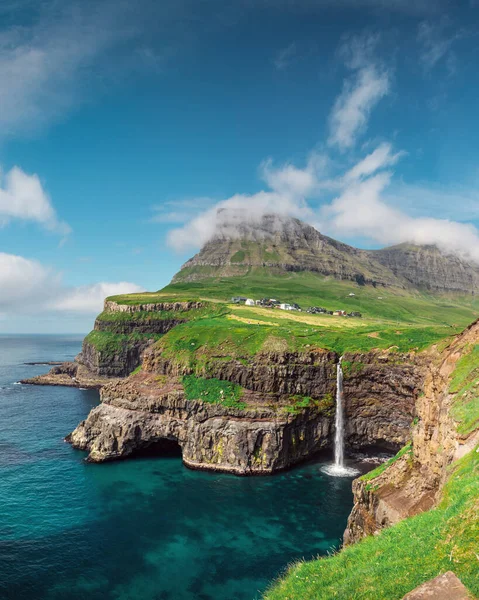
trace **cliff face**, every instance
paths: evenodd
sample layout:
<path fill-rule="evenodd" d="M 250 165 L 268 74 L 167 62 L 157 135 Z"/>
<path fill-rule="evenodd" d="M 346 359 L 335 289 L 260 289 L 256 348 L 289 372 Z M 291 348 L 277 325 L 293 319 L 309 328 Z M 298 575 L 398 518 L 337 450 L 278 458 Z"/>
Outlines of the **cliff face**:
<path fill-rule="evenodd" d="M 332 444 L 337 356 L 329 352 L 269 354 L 258 356 L 248 365 L 233 361 L 210 366 L 208 376 L 243 385 L 242 409 L 186 398 L 181 377 L 190 373 L 189 369 L 180 369 L 153 347 L 145 352 L 141 372 L 125 380 L 105 386 L 101 391 L 101 402 L 67 439 L 76 447 L 89 451 L 89 460 L 97 462 L 127 457 L 149 447 L 159 447 L 161 440 L 175 441 L 181 449 L 183 460 L 190 467 L 233 472 L 239 474 L 268 473 L 283 469 L 309 457 Z M 396 449 L 408 439 L 416 396 L 420 386 L 420 372 L 409 355 L 396 356 L 392 374 L 386 375 L 393 359 L 385 353 L 373 353 L 369 355 L 348 355 L 351 372 L 345 376 L 345 395 L 346 411 L 349 418 L 347 441 L 351 447 L 358 448 L 375 445 Z M 360 387 L 354 387 L 361 370 L 363 374 Z"/>
<path fill-rule="evenodd" d="M 231 409 L 218 404 L 187 400 L 180 382 L 170 378 L 166 384 L 158 383 L 158 377 L 141 373 L 125 381 L 108 385 L 101 390 L 102 404 L 91 412 L 88 418 L 67 438 L 75 447 L 89 451 L 89 460 L 95 462 L 123 458 L 167 440 L 176 442 L 181 449 L 184 463 L 189 467 L 201 469 L 223 470 L 239 474 L 268 473 L 282 469 L 303 459 L 327 445 L 330 431 L 330 420 L 317 409 L 306 410 L 295 416 L 263 404 L 263 399 L 249 393 L 246 409 Z"/>
<path fill-rule="evenodd" d="M 416 414 L 415 425 L 412 430 L 412 442 L 385 471 L 371 480 L 361 478 L 353 481 L 354 506 L 349 518 L 344 540 L 346 544 L 357 541 L 366 535 L 370 535 L 403 519 L 433 507 L 438 499 L 447 474 L 447 466 L 473 448 L 479 438 L 477 432 L 470 435 L 462 436 L 458 434 L 456 424 L 451 415 L 451 407 L 454 396 L 449 390 L 451 376 L 464 349 L 479 342 L 479 323 L 475 322 L 451 343 L 442 353 L 433 348 L 424 359 L 424 387 L 416 402 Z"/>
<path fill-rule="evenodd" d="M 323 351 L 304 353 L 259 353 L 246 364 L 238 360 L 224 360 L 212 361 L 208 366 L 208 373 L 196 372 L 200 375 L 232 382 L 242 386 L 246 389 L 264 394 L 266 399 L 270 394 L 272 398 L 278 394 L 309 396 L 313 398 L 321 398 L 328 394 L 333 395 L 335 391 L 336 364 L 338 360 L 336 353 Z M 164 358 L 161 352 L 156 348 L 152 348 L 144 354 L 143 369 L 148 372 L 164 375 L 180 376 L 192 373 L 192 368 L 179 367 L 174 361 Z"/>
<path fill-rule="evenodd" d="M 413 286 L 423 289 L 446 292 L 475 293 L 479 288 L 479 270 L 478 266 L 452 254 L 443 253 L 435 246 L 422 246 L 406 244 L 396 246 L 371 252 L 371 257 L 389 269 L 398 277 L 408 282 Z"/>
<path fill-rule="evenodd" d="M 409 438 L 410 426 L 416 415 L 416 402 L 423 385 L 422 360 L 411 353 L 403 354 L 377 351 L 366 353 L 347 353 L 343 356 L 345 420 L 345 441 L 350 448 L 357 449 L 375 445 L 391 450 L 398 450 Z"/>
<path fill-rule="evenodd" d="M 176 326 L 187 321 L 182 315 L 190 311 L 201 309 L 202 303 L 193 301 L 183 302 L 146 303 L 133 305 L 122 304 L 106 299 L 104 306 L 104 312 L 96 319 L 93 332 L 84 339 L 81 353 L 75 358 L 76 362 L 87 368 L 92 374 L 107 378 L 126 377 L 140 365 L 143 352 L 160 336 L 166 333 Z"/>

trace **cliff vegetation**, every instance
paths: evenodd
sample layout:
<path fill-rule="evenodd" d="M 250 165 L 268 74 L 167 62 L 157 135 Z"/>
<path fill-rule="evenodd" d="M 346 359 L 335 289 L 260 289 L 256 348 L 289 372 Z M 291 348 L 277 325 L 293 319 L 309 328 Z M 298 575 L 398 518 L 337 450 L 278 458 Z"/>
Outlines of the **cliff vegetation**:
<path fill-rule="evenodd" d="M 475 450 L 456 463 L 451 471 L 439 505 L 435 509 L 405 520 L 390 528 L 344 549 L 332 557 L 310 562 L 301 562 L 289 568 L 284 578 L 277 582 L 264 596 L 265 600 L 311 600 L 335 598 L 339 600 L 398 600 L 417 586 L 443 572 L 453 570 L 473 594 L 479 594 L 479 565 L 477 554 L 479 543 L 479 455 Z"/>

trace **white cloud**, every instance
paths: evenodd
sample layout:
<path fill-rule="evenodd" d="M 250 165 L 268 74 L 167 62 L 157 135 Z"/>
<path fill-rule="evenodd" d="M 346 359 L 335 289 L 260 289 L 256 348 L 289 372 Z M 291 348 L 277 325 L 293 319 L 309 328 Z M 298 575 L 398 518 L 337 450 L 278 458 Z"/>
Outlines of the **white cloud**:
<path fill-rule="evenodd" d="M 326 173 L 327 161 L 322 156 L 312 153 L 309 158 L 305 168 L 301 169 L 289 163 L 276 169 L 270 159 L 261 164 L 261 175 L 270 188 L 251 195 L 237 194 L 212 206 L 194 217 L 182 227 L 171 230 L 168 235 L 167 242 L 174 249 L 179 252 L 192 248 L 200 247 L 217 235 L 221 236 L 234 237 L 241 235 L 241 224 L 258 224 L 264 215 L 273 213 L 282 216 L 289 216 L 307 220 L 313 214 L 305 199 L 307 197 L 317 193 L 320 185 L 320 174 Z"/>
<path fill-rule="evenodd" d="M 86 314 L 94 315 L 101 311 L 106 296 L 144 291 L 141 287 L 133 283 L 127 282 L 110 283 L 106 281 L 85 286 L 71 287 L 64 285 L 61 274 L 44 266 L 40 262 L 15 255 L 0 252 L 0 311 L 4 314 L 36 314 L 43 312 Z"/>
<path fill-rule="evenodd" d="M 357 236 L 387 245 L 397 244 L 407 242 L 422 245 L 436 245 L 444 251 L 454 253 L 479 262 L 479 232 L 472 224 L 443 219 L 420 216 L 414 217 L 399 208 L 388 203 L 386 192 L 392 178 L 392 172 L 383 171 L 364 179 L 345 179 L 346 185 L 341 194 L 329 204 L 323 206 L 320 212 L 319 221 L 322 227 L 332 234 L 342 236 Z"/>
<path fill-rule="evenodd" d="M 290 197 L 274 192 L 262 191 L 252 195 L 238 194 L 226 200 L 220 202 L 206 211 L 196 216 L 182 227 L 171 230 L 168 234 L 167 241 L 172 248 L 179 252 L 192 248 L 201 247 L 215 236 L 238 237 L 241 233 L 240 228 L 242 224 L 257 224 L 265 214 L 287 215 L 305 219 L 310 215 L 310 210 L 305 203 L 296 197 Z"/>
<path fill-rule="evenodd" d="M 303 197 L 313 195 L 317 189 L 320 181 L 324 179 L 329 169 L 329 160 L 326 156 L 315 153 L 311 153 L 306 164 L 305 168 L 299 168 L 289 163 L 285 164 L 280 167 L 274 167 L 272 159 L 269 159 L 263 162 L 260 168 L 261 177 L 268 185 L 272 190 L 283 196 L 290 197 Z"/>
<path fill-rule="evenodd" d="M 5 312 L 21 307 L 25 308 L 43 305 L 47 301 L 52 290 L 58 288 L 60 284 L 60 277 L 37 261 L 31 260 L 18 256 L 4 253 L 0 253 L 0 311 Z"/>
<path fill-rule="evenodd" d="M 444 18 L 440 21 L 435 23 L 427 21 L 421 22 L 418 28 L 418 33 L 417 38 L 422 48 L 420 56 L 421 61 L 425 70 L 428 71 L 432 69 L 443 59 L 451 75 L 454 71 L 456 62 L 455 55 L 452 49 L 453 44 L 464 36 L 464 31 L 459 31 L 446 33 L 451 27 L 450 19 Z"/>
<path fill-rule="evenodd" d="M 209 197 L 199 197 L 195 198 L 186 198 L 173 201 L 168 201 L 160 205 L 155 205 L 151 207 L 153 214 L 148 221 L 151 223 L 164 223 L 177 224 L 184 223 L 192 219 L 200 212 L 214 205 L 216 201 Z"/>
<path fill-rule="evenodd" d="M 293 42 L 287 46 L 279 51 L 276 56 L 273 62 L 274 65 L 277 70 L 283 70 L 287 68 L 295 59 L 297 54 L 297 49 L 296 44 L 297 43 Z"/>
<path fill-rule="evenodd" d="M 3 177 L 3 183 L 0 179 L 0 217 L 0 225 L 4 225 L 15 219 L 35 222 L 52 231 L 65 235 L 71 231 L 67 224 L 58 220 L 55 210 L 37 175 L 28 175 L 18 167 L 14 167 Z"/>
<path fill-rule="evenodd" d="M 345 81 L 342 92 L 334 104 L 330 117 L 330 129 L 329 144 L 337 147 L 342 151 L 352 148 L 356 142 L 357 136 L 366 130 L 369 116 L 374 107 L 389 91 L 390 85 L 388 72 L 379 70 L 376 66 L 371 65 L 360 69 L 355 77 Z"/>
<path fill-rule="evenodd" d="M 403 152 L 393 153 L 392 150 L 392 146 L 388 143 L 383 143 L 368 155 L 347 172 L 345 176 L 345 180 L 353 180 L 362 178 L 362 177 L 371 175 L 380 169 L 395 165 L 404 154 Z"/>
<path fill-rule="evenodd" d="M 64 113 L 84 98 L 80 87 L 85 88 L 95 60 L 108 48 L 125 36 L 125 30 L 111 18 L 113 14 L 117 17 L 120 9 L 110 2 L 95 4 L 89 1 L 82 3 L 70 3 L 63 6 L 46 3 L 38 4 L 35 11 L 31 11 L 31 23 L 27 27 L 23 24 L 16 26 L 16 18 L 21 22 L 22 12 L 20 6 L 18 11 L 12 10 L 10 16 L 11 27 L 0 32 L 0 104 L 2 108 L 0 115 L 0 135 L 5 136 L 36 130 L 51 121 L 61 118 Z"/>
<path fill-rule="evenodd" d="M 430 204 L 436 199 L 439 205 L 447 198 L 460 198 L 454 192 L 436 191 L 432 188 L 392 183 L 394 174 L 391 170 L 406 153 L 394 151 L 390 144 L 384 142 L 368 155 L 357 161 L 353 167 L 339 169 L 331 176 L 332 164 L 324 157 L 313 154 L 303 169 L 290 164 L 275 169 L 270 160 L 263 164 L 263 176 L 271 189 L 251 195 L 238 194 L 213 206 L 197 215 L 182 227 L 169 232 L 168 243 L 177 250 L 200 247 L 215 236 L 239 237 L 246 226 L 258 224 L 262 216 L 272 213 L 300 218 L 315 226 L 323 232 L 341 238 L 359 238 L 386 245 L 408 242 L 419 244 L 434 244 L 447 252 L 452 252 L 479 262 L 479 232 L 472 224 L 459 222 L 446 218 L 433 218 L 424 216 L 424 212 L 410 214 L 414 194 L 427 192 Z M 474 195 L 463 191 L 461 197 L 470 199 L 472 208 Z M 337 196 L 328 202 L 325 197 L 336 190 Z M 322 203 L 316 208 L 318 197 L 322 198 Z M 404 201 L 400 191 L 404 190 Z"/>
<path fill-rule="evenodd" d="M 87 313 L 94 314 L 100 312 L 105 298 L 111 296 L 123 294 L 134 293 L 144 291 L 144 288 L 129 282 L 109 283 L 105 282 L 101 282 L 87 286 L 82 286 L 70 289 L 61 294 L 59 299 L 52 303 L 51 307 L 56 310 L 80 313 Z"/>

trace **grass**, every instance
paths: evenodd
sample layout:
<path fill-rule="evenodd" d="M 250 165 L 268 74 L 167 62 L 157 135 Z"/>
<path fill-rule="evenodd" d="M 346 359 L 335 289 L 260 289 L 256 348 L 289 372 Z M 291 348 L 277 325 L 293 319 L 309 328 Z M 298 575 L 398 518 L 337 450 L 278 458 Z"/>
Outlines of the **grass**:
<path fill-rule="evenodd" d="M 385 462 L 381 464 L 373 470 L 365 474 L 361 478 L 361 480 L 366 481 L 370 481 L 376 478 L 386 471 L 387 468 L 393 464 L 403 456 L 409 453 L 412 457 L 412 443 L 409 443 L 401 449 L 399 451 L 396 455 Z"/>
<path fill-rule="evenodd" d="M 335 400 L 331 394 L 327 394 L 321 399 L 312 399 L 314 398 L 296 395 L 289 398 L 289 404 L 281 408 L 283 411 L 293 415 L 298 415 L 306 408 L 313 408 L 317 409 L 319 413 L 332 417 L 334 415 L 335 407 Z"/>
<path fill-rule="evenodd" d="M 227 381 L 223 381 L 215 378 L 207 379 L 193 375 L 183 376 L 182 382 L 187 400 L 199 400 L 210 403 L 219 404 L 226 407 L 239 409 L 241 410 L 246 408 L 246 404 L 241 401 L 243 390 L 241 386 Z"/>
<path fill-rule="evenodd" d="M 457 427 L 458 433 L 465 436 L 469 434 L 479 427 L 479 345 L 474 345 L 465 349 L 463 355 L 458 361 L 454 371 L 449 389 L 455 396 L 451 409 L 451 414 L 457 423 Z"/>
<path fill-rule="evenodd" d="M 376 348 L 383 349 L 390 349 L 401 352 L 413 349 L 421 350 L 451 334 L 451 328 L 417 326 L 398 327 L 382 323 L 382 328 L 379 336 L 375 335 L 381 325 L 376 322 L 361 322 L 356 326 L 351 318 L 345 327 L 345 319 L 323 316 L 311 316 L 311 323 L 305 323 L 279 315 L 280 311 L 262 309 L 265 314 L 261 315 L 256 309 L 252 309 L 250 321 L 244 316 L 248 311 L 230 307 L 229 314 L 221 314 L 177 325 L 160 340 L 157 347 L 162 350 L 164 356 L 182 366 L 205 368 L 210 361 L 232 359 L 247 360 L 261 352 L 274 351 L 307 352 L 316 349 L 325 349 L 334 351 L 341 355 L 348 351 L 366 352 Z M 239 320 L 233 317 L 241 315 Z M 316 318 L 317 325 L 312 324 Z"/>
<path fill-rule="evenodd" d="M 161 311 L 157 313 L 101 313 L 99 320 L 169 319 L 180 318 L 189 322 L 177 326 L 165 336 L 160 345 L 167 356 L 181 364 L 194 365 L 204 368 L 209 360 L 233 358 L 245 360 L 268 348 L 302 352 L 314 348 L 332 350 L 340 354 L 349 351 L 367 352 L 374 348 L 395 350 L 400 352 L 423 349 L 461 331 L 476 318 L 478 305 L 475 297 L 439 296 L 393 288 L 382 288 L 365 285 L 360 286 L 350 281 L 340 281 L 306 272 L 282 274 L 275 273 L 273 269 L 250 269 L 247 275 L 225 278 L 214 278 L 193 282 L 171 284 L 159 292 L 135 294 L 109 298 L 120 303 L 133 305 L 146 303 L 200 300 L 204 303 L 203 308 L 191 311 Z M 303 313 L 289 313 L 265 308 L 230 305 L 231 297 L 238 295 L 256 298 L 275 297 L 287 302 L 297 302 L 305 308 L 311 305 L 322 306 L 330 310 L 339 309 L 362 312 L 363 318 L 345 318 Z M 241 247 L 238 254 L 249 250 Z"/>
<path fill-rule="evenodd" d="M 360 286 L 350 281 L 341 281 L 307 272 L 282 274 L 276 274 L 270 269 L 254 269 L 244 276 L 201 280 L 202 282 L 175 283 L 165 287 L 160 293 L 166 296 L 182 298 L 209 298 L 228 302 L 231 297 L 240 295 L 257 299 L 265 297 L 274 297 L 285 302 L 296 302 L 304 308 L 311 306 L 322 306 L 330 310 L 343 309 L 349 311 L 358 311 L 370 318 L 377 318 L 393 322 L 442 326 L 456 325 L 465 327 L 478 315 L 479 301 L 475 296 L 439 295 L 408 291 L 396 288 L 381 288 L 368 285 Z M 352 291 L 356 296 L 350 297 Z"/>
<path fill-rule="evenodd" d="M 477 555 L 479 544 L 479 453 L 475 450 L 456 463 L 443 492 L 442 500 L 436 509 L 405 520 L 375 536 L 371 536 L 331 557 L 309 562 L 301 562 L 291 566 L 285 577 L 276 582 L 264 596 L 265 600 L 399 600 L 407 593 L 424 582 L 446 571 L 453 570 L 473 594 L 479 594 L 479 561 Z"/>
<path fill-rule="evenodd" d="M 138 342 L 143 342 L 147 340 L 159 340 L 162 334 L 142 334 L 138 333 L 128 334 L 118 334 L 109 332 L 91 331 L 86 337 L 84 341 L 92 346 L 105 357 L 112 357 L 116 355 L 121 354 L 138 344 Z"/>
<path fill-rule="evenodd" d="M 245 253 L 243 250 L 239 250 L 234 254 L 233 255 L 230 260 L 231 260 L 232 263 L 242 263 L 245 259 L 246 254 Z"/>

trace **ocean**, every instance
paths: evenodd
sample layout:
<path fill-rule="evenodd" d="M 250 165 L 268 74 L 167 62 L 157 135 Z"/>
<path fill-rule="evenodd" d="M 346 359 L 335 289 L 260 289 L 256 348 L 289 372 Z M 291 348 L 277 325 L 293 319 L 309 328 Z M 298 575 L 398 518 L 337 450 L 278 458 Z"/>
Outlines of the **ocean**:
<path fill-rule="evenodd" d="M 70 388 L 17 385 L 18 380 L 45 372 L 49 367 L 24 365 L 28 362 L 73 359 L 81 347 L 82 336 L 37 336 L 0 336 L 0 599 L 7 600 L 246 600 L 260 599 L 262 591 L 294 560 L 315 558 L 338 548 L 352 504 L 351 479 L 331 477 L 321 472 L 321 462 L 311 462 L 276 476 L 248 477 L 193 471 L 183 467 L 180 456 L 148 457 L 97 465 L 85 463 L 85 453 L 73 449 L 62 440 L 100 400 L 97 392 Z"/>

